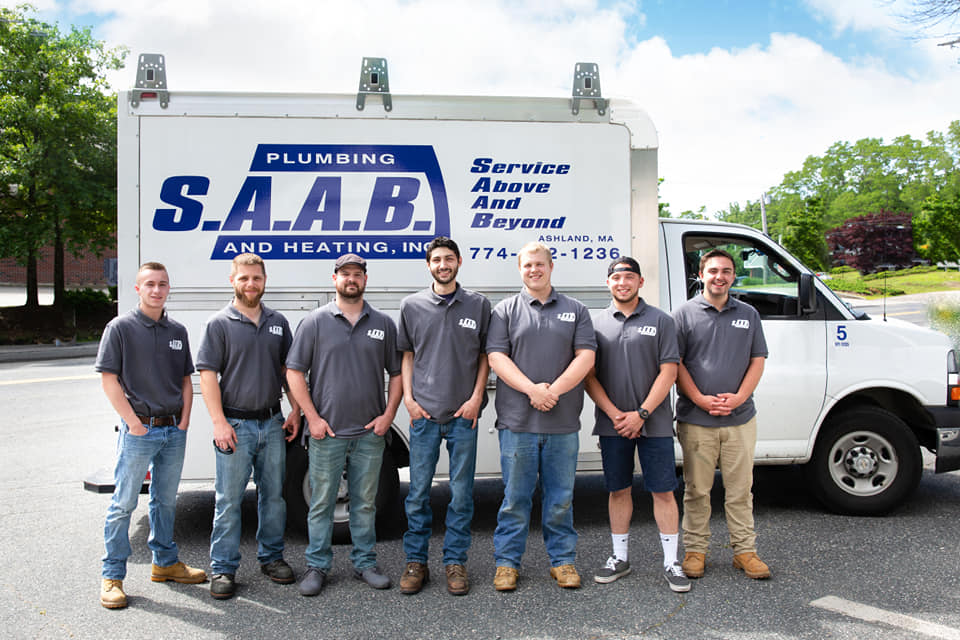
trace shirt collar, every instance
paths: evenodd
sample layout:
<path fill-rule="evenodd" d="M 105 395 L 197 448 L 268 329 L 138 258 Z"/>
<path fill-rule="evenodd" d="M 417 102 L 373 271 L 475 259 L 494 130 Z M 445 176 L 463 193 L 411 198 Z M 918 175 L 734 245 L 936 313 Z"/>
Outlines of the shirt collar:
<path fill-rule="evenodd" d="M 520 294 L 521 298 L 526 304 L 531 305 L 535 303 L 545 306 L 558 300 L 557 295 L 557 291 L 555 287 L 551 286 L 551 291 L 549 296 L 546 301 L 542 303 L 528 292 L 525 287 L 520 290 Z"/>
<path fill-rule="evenodd" d="M 133 310 L 135 316 L 141 324 L 147 327 L 151 327 L 155 325 L 158 325 L 166 327 L 169 323 L 168 316 L 165 306 L 162 312 L 160 319 L 155 321 L 147 315 L 138 307 Z"/>
<path fill-rule="evenodd" d="M 638 304 L 628 317 L 637 316 L 641 315 L 646 309 L 648 305 L 647 305 L 642 297 L 638 297 Z M 615 303 L 611 301 L 610 305 L 608 306 L 607 311 L 612 317 L 626 317 L 616 306 Z"/>

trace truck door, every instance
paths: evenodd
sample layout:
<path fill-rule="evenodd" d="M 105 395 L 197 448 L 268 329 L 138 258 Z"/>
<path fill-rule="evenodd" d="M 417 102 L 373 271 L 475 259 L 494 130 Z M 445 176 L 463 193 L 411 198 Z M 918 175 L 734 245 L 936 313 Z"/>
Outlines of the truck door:
<path fill-rule="evenodd" d="M 800 294 L 801 269 L 784 251 L 766 238 L 735 234 L 725 230 L 719 234 L 667 224 L 667 241 L 670 247 L 682 246 L 684 279 L 682 284 L 673 281 L 678 265 L 671 265 L 671 297 L 674 306 L 700 293 L 699 268 L 700 256 L 715 248 L 723 249 L 735 257 L 736 279 L 730 291 L 730 295 L 756 308 L 760 315 L 769 352 L 763 376 L 755 395 L 758 411 L 758 438 L 755 460 L 787 461 L 801 457 L 806 453 L 812 432 L 822 408 L 826 386 L 826 325 L 822 311 L 804 312 Z"/>

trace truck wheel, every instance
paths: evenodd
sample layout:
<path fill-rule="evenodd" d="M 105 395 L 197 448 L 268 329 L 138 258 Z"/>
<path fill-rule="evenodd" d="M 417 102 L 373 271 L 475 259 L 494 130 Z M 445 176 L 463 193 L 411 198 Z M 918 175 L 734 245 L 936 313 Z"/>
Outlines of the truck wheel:
<path fill-rule="evenodd" d="M 881 408 L 868 406 L 849 410 L 829 419 L 819 434 L 811 461 L 807 464 L 808 477 L 815 495 L 828 509 L 842 514 L 864 516 L 882 515 L 900 504 L 918 485 L 922 470 L 922 461 L 917 439 L 904 422 L 893 414 Z"/>
<path fill-rule="evenodd" d="M 290 443 L 287 450 L 287 466 L 284 487 L 284 496 L 287 508 L 287 528 L 303 533 L 307 533 L 307 517 L 312 493 L 307 472 L 308 466 L 308 458 L 307 449 L 298 443 Z M 399 475 L 392 451 L 385 449 L 380 472 L 376 504 L 377 508 L 377 526 L 378 536 L 384 537 L 395 532 L 402 521 L 402 511 L 399 499 Z M 349 524 L 349 510 L 350 500 L 348 483 L 345 474 L 341 477 L 334 514 L 333 542 L 337 544 L 345 544 L 350 542 Z"/>

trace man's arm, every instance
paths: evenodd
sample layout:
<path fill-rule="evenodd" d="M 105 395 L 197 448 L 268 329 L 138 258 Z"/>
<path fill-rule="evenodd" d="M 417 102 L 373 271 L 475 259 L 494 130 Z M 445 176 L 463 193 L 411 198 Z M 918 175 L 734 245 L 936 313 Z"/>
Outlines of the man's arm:
<path fill-rule="evenodd" d="M 646 397 L 642 402 L 639 408 L 651 412 L 658 408 L 666 398 L 677 379 L 678 363 L 666 362 L 660 364 L 659 371 Z M 630 438 L 635 438 L 639 436 L 646 421 L 640 417 L 639 410 L 635 409 L 624 413 L 613 419 L 614 427 L 620 435 Z"/>
<path fill-rule="evenodd" d="M 678 365 L 677 378 L 677 385 L 681 393 L 697 406 L 711 415 L 728 415 L 732 412 L 727 406 L 724 400 L 718 396 L 702 394 L 696 385 L 684 364 L 681 361 Z"/>
<path fill-rule="evenodd" d="M 478 361 L 478 370 L 473 391 L 471 396 L 467 401 L 463 403 L 454 416 L 472 420 L 472 424 L 471 428 L 476 428 L 477 423 L 485 391 L 490 368 L 486 354 L 480 354 Z"/>
<path fill-rule="evenodd" d="M 281 367 L 281 375 L 282 385 L 286 393 L 291 408 L 283 424 L 283 428 L 288 434 L 285 439 L 288 442 L 293 441 L 299 433 L 301 422 L 301 411 L 299 405 L 290 391 L 289 386 L 286 380 L 286 367 Z"/>
<path fill-rule="evenodd" d="M 591 369 L 585 380 L 585 389 L 588 395 L 598 408 L 602 411 L 614 422 L 623 413 L 614 404 L 597 378 L 595 369 Z"/>
<path fill-rule="evenodd" d="M 213 435 L 216 446 L 222 449 L 233 449 L 237 442 L 235 430 L 227 421 L 223 411 L 221 390 L 219 385 L 218 372 L 201 368 L 200 376 L 201 391 L 209 414 L 213 424 Z"/>
<path fill-rule="evenodd" d="M 568 365 L 560 376 L 549 385 L 551 390 L 558 396 L 560 396 L 576 387 L 584 379 L 594 366 L 595 362 L 595 351 L 592 349 L 580 348 L 575 350 L 575 355 L 572 361 Z"/>
<path fill-rule="evenodd" d="M 547 411 L 555 406 L 560 397 L 545 382 L 537 383 L 532 382 L 516 365 L 511 358 L 502 352 L 489 352 L 488 357 L 489 365 L 497 375 L 501 379 L 510 387 L 530 397 L 530 404 L 535 408 L 542 411 Z"/>
<path fill-rule="evenodd" d="M 306 381 L 305 373 L 295 369 L 287 368 L 286 376 L 289 387 L 289 392 L 293 397 L 306 418 L 311 437 L 321 439 L 328 436 L 336 437 L 328 422 L 319 415 L 312 400 Z"/>
<path fill-rule="evenodd" d="M 413 395 L 412 383 L 414 363 L 414 353 L 411 351 L 404 351 L 401 366 L 401 375 L 403 400 L 411 421 L 422 418 L 430 419 L 431 417 L 419 404 L 415 399 Z"/>
<path fill-rule="evenodd" d="M 192 407 L 193 395 L 192 375 L 187 375 L 183 377 L 182 386 L 182 394 L 183 404 L 178 429 L 185 431 L 189 428 Z"/>
<path fill-rule="evenodd" d="M 396 415 L 403 393 L 403 387 L 401 379 L 401 375 L 394 375 L 390 377 L 388 385 L 388 394 L 385 412 L 366 425 L 365 429 L 373 429 L 374 433 L 379 436 L 384 436 L 389 429 Z"/>
<path fill-rule="evenodd" d="M 751 358 L 750 363 L 741 383 L 736 393 L 721 393 L 717 395 L 724 403 L 724 404 L 731 412 L 748 400 L 758 385 L 765 367 L 765 358 L 761 356 Z"/>
<path fill-rule="evenodd" d="M 145 435 L 147 431 L 140 421 L 125 395 L 121 385 L 117 374 L 104 371 L 101 374 L 101 381 L 102 387 L 107 398 L 113 408 L 120 417 L 126 424 L 133 435 Z"/>

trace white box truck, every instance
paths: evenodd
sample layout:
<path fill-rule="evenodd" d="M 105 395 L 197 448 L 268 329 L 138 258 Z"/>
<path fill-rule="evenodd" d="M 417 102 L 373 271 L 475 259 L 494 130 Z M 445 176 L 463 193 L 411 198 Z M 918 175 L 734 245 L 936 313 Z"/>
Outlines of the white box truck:
<path fill-rule="evenodd" d="M 753 228 L 712 222 L 657 219 L 657 133 L 649 117 L 632 102 L 602 99 L 595 65 L 576 65 L 573 98 L 463 97 L 389 94 L 385 60 L 365 59 L 357 95 L 167 92 L 162 56 L 141 56 L 137 88 L 120 94 L 118 113 L 118 234 L 120 310 L 136 305 L 133 282 L 139 262 L 164 261 L 171 275 L 170 313 L 189 328 L 192 348 L 197 349 L 205 320 L 230 300 L 229 259 L 248 250 L 264 257 L 269 275 L 265 303 L 287 315 L 293 327 L 309 312 L 333 299 L 332 264 L 341 253 L 359 253 L 369 261 L 368 302 L 396 317 L 402 299 L 430 283 L 422 249 L 437 234 L 456 239 L 465 257 L 459 281 L 496 302 L 520 289 L 516 251 L 530 240 L 541 240 L 555 252 L 554 286 L 596 310 L 609 304 L 605 269 L 612 258 L 630 254 L 639 260 L 646 280 L 645 299 L 670 311 L 698 292 L 697 267 L 701 253 L 720 246 L 737 257 L 737 282 L 731 294 L 758 308 L 771 354 L 756 396 L 759 426 L 755 462 L 762 465 L 806 464 L 813 491 L 829 509 L 852 514 L 880 514 L 903 502 L 921 479 L 921 446 L 936 455 L 936 472 L 960 469 L 960 416 L 957 360 L 945 335 L 899 321 L 871 318 L 850 308 L 785 249 Z M 210 481 L 214 474 L 212 430 L 197 384 L 183 481 Z M 408 464 L 408 420 L 401 405 L 382 468 L 380 506 L 387 518 L 398 514 L 398 468 Z M 288 454 L 287 497 L 291 521 L 304 522 L 308 489 L 304 448 L 297 444 Z M 501 474 L 492 401 L 479 422 L 478 477 Z M 589 398 L 582 416 L 580 471 L 601 470 Z M 345 522 L 350 495 L 344 481 L 337 522 Z"/>

